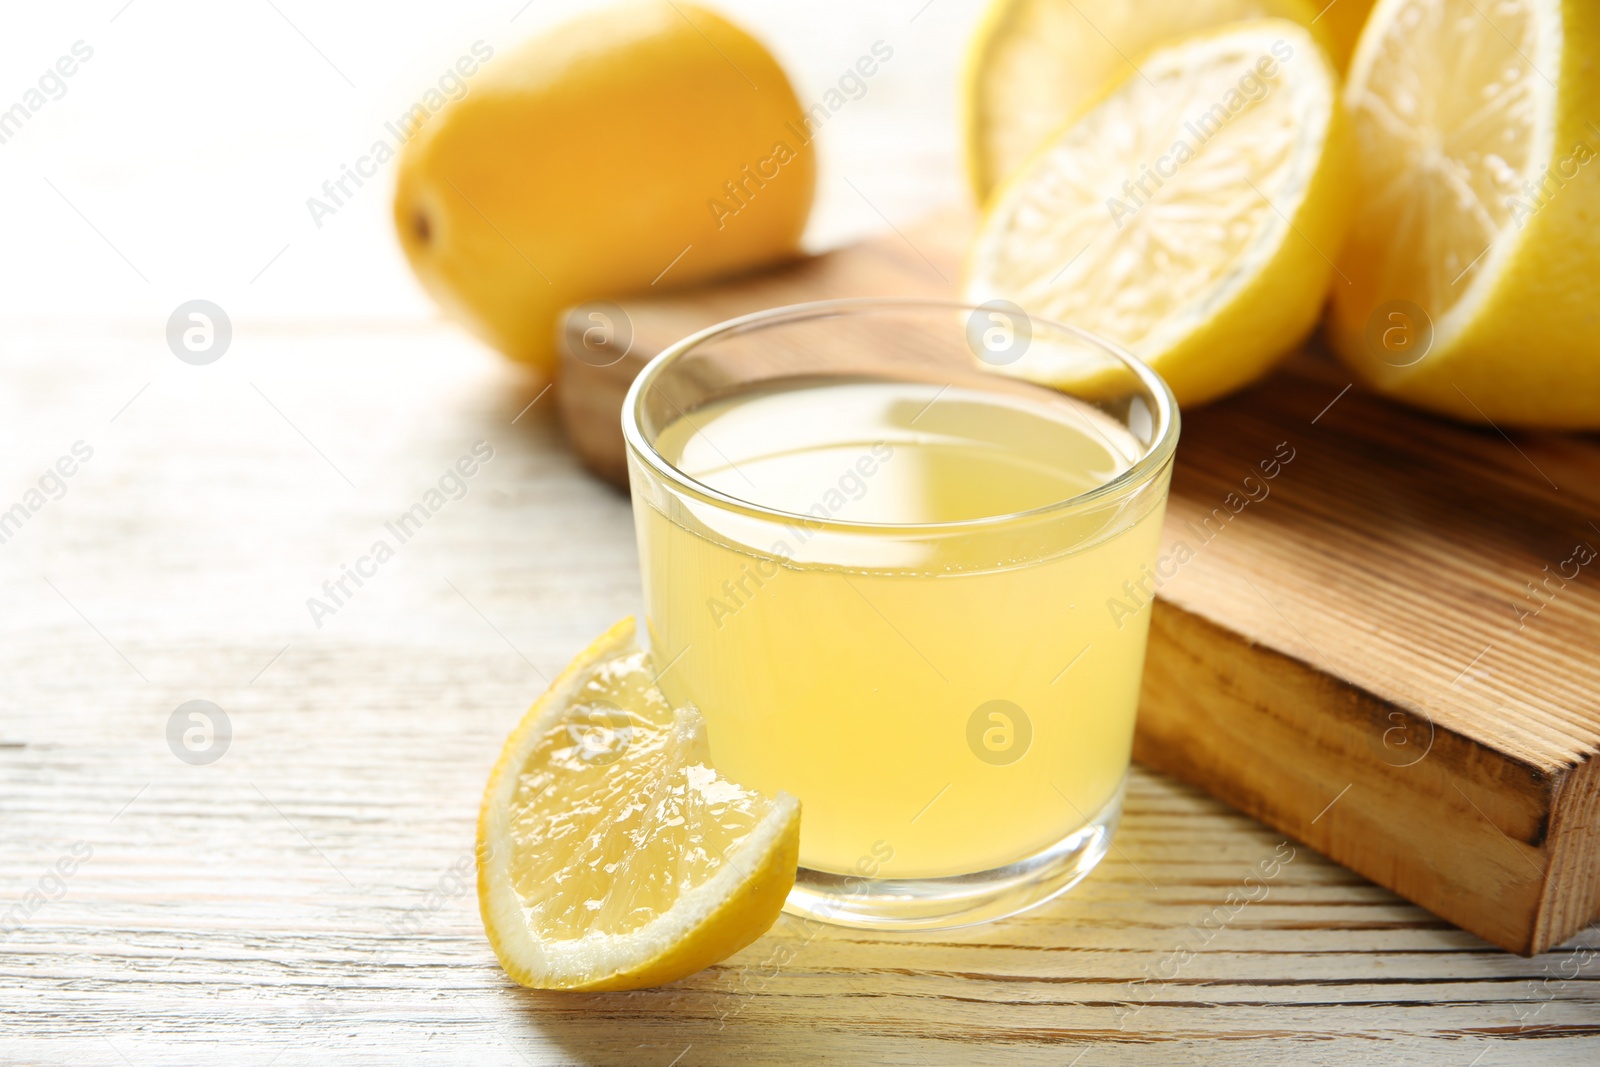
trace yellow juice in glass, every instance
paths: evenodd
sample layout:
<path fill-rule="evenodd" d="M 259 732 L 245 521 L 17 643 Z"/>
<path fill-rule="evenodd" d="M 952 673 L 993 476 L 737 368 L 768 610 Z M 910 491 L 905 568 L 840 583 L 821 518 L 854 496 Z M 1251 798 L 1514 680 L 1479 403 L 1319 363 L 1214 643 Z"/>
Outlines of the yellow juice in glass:
<path fill-rule="evenodd" d="M 654 444 L 666 462 L 717 494 L 795 516 L 781 522 L 691 508 L 674 517 L 636 499 L 652 645 L 666 693 L 702 708 L 717 768 L 745 786 L 797 795 L 803 804 L 801 864 L 811 870 L 886 878 L 930 878 L 989 870 L 1030 857 L 1080 828 L 1115 797 L 1127 770 L 1149 617 L 1123 586 L 1140 580 L 1156 552 L 1164 497 L 1117 500 L 1066 518 L 1029 516 L 1111 482 L 1142 454 L 1124 427 L 1084 403 L 1038 390 L 1038 398 L 882 378 L 798 378 L 712 401 L 667 424 Z M 997 533 L 965 534 L 963 526 L 1014 515 Z M 905 524 L 942 532 L 909 537 Z"/>

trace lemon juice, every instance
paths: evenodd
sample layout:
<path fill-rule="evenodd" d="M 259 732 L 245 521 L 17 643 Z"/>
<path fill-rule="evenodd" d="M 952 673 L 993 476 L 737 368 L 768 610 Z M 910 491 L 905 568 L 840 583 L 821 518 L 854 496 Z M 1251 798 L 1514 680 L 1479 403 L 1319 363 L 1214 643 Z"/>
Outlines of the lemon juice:
<path fill-rule="evenodd" d="M 1128 471 L 1144 451 L 1122 423 L 1084 402 L 1020 382 L 1003 392 L 883 378 L 833 377 L 783 379 L 710 400 L 665 424 L 654 443 L 661 456 L 713 498 L 664 509 L 635 493 L 652 647 L 664 692 L 701 708 L 718 771 L 751 790 L 792 793 L 803 803 L 800 863 L 815 871 L 880 878 L 934 878 L 989 870 L 1031 857 L 1083 827 L 1116 798 L 1128 766 L 1149 610 L 1126 611 L 1125 582 L 1138 582 L 1156 553 L 1165 491 L 1139 494 L 1093 493 Z"/>

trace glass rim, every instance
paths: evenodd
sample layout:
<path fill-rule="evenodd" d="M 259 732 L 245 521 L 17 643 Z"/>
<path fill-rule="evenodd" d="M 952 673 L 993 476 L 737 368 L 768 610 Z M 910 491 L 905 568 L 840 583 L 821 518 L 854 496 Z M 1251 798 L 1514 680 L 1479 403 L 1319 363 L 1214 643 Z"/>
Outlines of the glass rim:
<path fill-rule="evenodd" d="M 762 519 L 801 524 L 811 531 L 830 530 L 860 534 L 974 532 L 1084 509 L 1106 498 L 1132 494 L 1154 479 L 1173 458 L 1181 419 L 1176 399 L 1166 381 L 1143 361 L 1115 343 L 1081 328 L 1027 314 L 1029 322 L 1071 335 L 1101 349 L 1127 367 L 1154 398 L 1155 435 L 1143 454 L 1115 477 L 1092 489 L 1028 510 L 962 520 L 926 523 L 865 522 L 828 518 L 771 507 L 716 490 L 676 467 L 646 438 L 640 419 L 645 394 L 665 368 L 707 341 L 789 322 L 840 317 L 856 312 L 897 310 L 973 312 L 985 306 L 961 300 L 930 298 L 862 297 L 805 302 L 779 306 L 735 317 L 696 332 L 672 344 L 653 357 L 633 380 L 624 400 L 621 421 L 627 451 L 673 488 L 710 505 Z M 997 375 L 1023 381 L 1030 380 L 993 371 Z M 1063 389 L 1062 395 L 1081 400 Z"/>

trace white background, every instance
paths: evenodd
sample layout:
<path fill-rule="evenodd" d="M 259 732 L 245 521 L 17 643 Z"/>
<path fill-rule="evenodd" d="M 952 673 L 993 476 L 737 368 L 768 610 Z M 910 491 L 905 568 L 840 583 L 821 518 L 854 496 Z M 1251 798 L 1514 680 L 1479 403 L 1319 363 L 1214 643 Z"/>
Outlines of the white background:
<path fill-rule="evenodd" d="M 415 319 L 435 314 L 398 253 L 388 217 L 393 163 L 318 230 L 305 203 L 383 134 L 383 122 L 401 113 L 479 38 L 504 51 L 547 25 L 599 4 L 578 2 L 321 4 L 300 0 L 109 0 L 103 3 L 14 4 L 0 36 L 0 110 L 13 104 L 80 39 L 95 50 L 66 86 L 0 148 L 0 197 L 5 205 L 5 255 L 0 260 L 0 316 L 127 316 L 163 321 L 177 304 L 200 296 L 222 305 L 234 320 L 286 317 Z M 820 135 L 821 181 L 808 243 L 819 248 L 884 227 L 883 218 L 845 182 L 847 176 L 897 227 L 964 195 L 957 142 L 956 91 L 962 49 L 982 6 L 973 0 L 875 0 L 869 3 L 732 0 L 715 6 L 768 44 L 788 71 L 803 105 L 813 103 L 877 39 L 896 50 L 861 98 L 846 105 Z M 609 143 L 602 122 L 589 144 L 554 147 L 575 154 L 609 153 L 628 165 L 629 145 Z"/>

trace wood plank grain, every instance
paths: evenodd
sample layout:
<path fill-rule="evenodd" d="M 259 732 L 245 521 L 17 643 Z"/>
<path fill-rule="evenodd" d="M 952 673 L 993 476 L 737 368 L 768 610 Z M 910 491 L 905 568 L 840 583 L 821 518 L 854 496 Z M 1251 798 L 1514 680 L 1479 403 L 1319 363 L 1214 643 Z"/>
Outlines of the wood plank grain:
<path fill-rule="evenodd" d="M 1342 368 L 1313 344 L 1268 381 L 1220 403 L 1186 414 L 1158 568 L 1123 604 L 1157 604 L 1136 751 L 1138 757 L 1201 786 L 1491 941 L 1521 953 L 1540 953 L 1600 915 L 1600 780 L 1591 760 L 1600 738 L 1600 562 L 1579 562 L 1600 548 L 1600 445 L 1590 436 L 1520 435 L 1515 439 L 1418 415 L 1355 389 Z M 583 362 L 580 332 L 567 331 L 561 402 L 567 433 L 590 469 L 619 485 L 627 478 L 618 421 L 624 389 L 651 356 L 685 335 L 737 314 L 817 298 L 874 295 L 949 296 L 970 219 L 955 214 L 754 278 L 690 292 L 623 301 L 634 344 L 624 359 L 600 368 Z"/>

